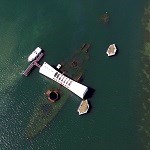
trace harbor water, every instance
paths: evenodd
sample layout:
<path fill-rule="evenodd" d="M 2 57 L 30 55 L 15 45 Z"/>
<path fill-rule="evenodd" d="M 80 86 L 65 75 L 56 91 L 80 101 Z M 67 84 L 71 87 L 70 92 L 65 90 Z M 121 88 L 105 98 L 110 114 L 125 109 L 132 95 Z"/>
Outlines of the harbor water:
<path fill-rule="evenodd" d="M 63 150 L 67 149 L 120 150 L 148 150 L 150 147 L 150 132 L 149 128 L 150 122 L 149 116 L 150 98 L 148 93 L 150 92 L 149 81 L 150 72 L 148 68 L 150 67 L 149 38 L 149 27 L 147 21 L 149 17 L 149 12 L 150 4 L 145 0 L 133 1 L 135 0 L 117 0 L 113 1 L 99 0 L 88 0 L 84 1 L 76 0 L 69 1 L 57 0 L 44 1 L 40 0 L 27 0 L 17 1 L 0 0 L 0 74 L 0 112 L 1 124 L 0 122 L 1 146 L 1 150 Z M 29 54 L 38 46 L 44 49 L 46 53 L 43 60 L 52 65 L 56 65 L 70 58 L 83 43 L 89 43 L 91 44 L 89 61 L 84 71 L 84 79 L 82 83 L 96 90 L 93 96 L 89 101 L 91 108 L 88 114 L 79 116 L 77 110 L 82 100 L 72 93 L 69 93 L 69 97 L 63 107 L 52 121 L 39 133 L 33 139 L 27 139 L 25 133 L 31 117 L 38 104 L 45 99 L 44 93 L 51 88 L 52 81 L 38 73 L 38 67 L 28 77 L 24 77 L 22 73 L 28 65 L 27 59 Z M 110 44 L 116 44 L 118 51 L 115 57 L 108 57 L 106 51 Z M 101 17 L 107 12 L 110 18 L 108 25 L 104 23 Z"/>

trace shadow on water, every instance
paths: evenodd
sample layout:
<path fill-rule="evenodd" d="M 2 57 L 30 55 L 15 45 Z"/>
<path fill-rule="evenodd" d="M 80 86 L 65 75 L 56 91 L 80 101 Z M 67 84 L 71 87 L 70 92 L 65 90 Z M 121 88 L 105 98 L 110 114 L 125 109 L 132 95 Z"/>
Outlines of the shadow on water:
<path fill-rule="evenodd" d="M 90 113 L 92 109 L 92 105 L 90 101 L 88 101 L 89 107 L 88 113 Z"/>
<path fill-rule="evenodd" d="M 84 99 L 87 99 L 92 98 L 93 94 L 94 96 L 95 91 L 96 90 L 90 87 L 88 87 L 88 90 L 84 97 Z"/>
<path fill-rule="evenodd" d="M 115 54 L 117 56 L 119 53 L 119 49 L 117 45 L 115 45 L 117 50 Z"/>

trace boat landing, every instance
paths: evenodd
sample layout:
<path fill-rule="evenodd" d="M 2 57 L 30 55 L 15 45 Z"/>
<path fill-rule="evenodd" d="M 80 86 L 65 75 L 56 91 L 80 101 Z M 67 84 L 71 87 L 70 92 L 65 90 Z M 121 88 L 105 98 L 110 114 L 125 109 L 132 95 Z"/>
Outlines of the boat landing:
<path fill-rule="evenodd" d="M 23 75 L 28 76 L 35 67 L 41 68 L 40 67 L 42 66 L 39 64 L 38 63 L 42 58 L 44 55 L 44 53 L 40 53 L 38 57 L 33 61 L 31 63 L 23 73 Z"/>

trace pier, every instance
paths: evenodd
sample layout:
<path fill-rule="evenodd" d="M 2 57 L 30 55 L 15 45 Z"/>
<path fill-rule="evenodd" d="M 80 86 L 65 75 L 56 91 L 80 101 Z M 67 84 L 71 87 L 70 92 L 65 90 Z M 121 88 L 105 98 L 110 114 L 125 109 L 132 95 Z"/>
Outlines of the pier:
<path fill-rule="evenodd" d="M 108 56 L 112 56 L 116 54 L 117 49 L 115 45 L 116 44 L 113 44 L 109 46 L 106 53 Z"/>
<path fill-rule="evenodd" d="M 79 116 L 80 115 L 84 114 L 88 112 L 89 108 L 88 100 L 83 100 L 80 104 L 80 105 L 77 111 L 79 112 Z"/>
<path fill-rule="evenodd" d="M 42 66 L 39 64 L 38 63 L 42 58 L 44 55 L 44 53 L 40 53 L 38 57 L 33 61 L 31 63 L 23 73 L 23 75 L 28 76 L 35 67 L 41 68 L 40 67 Z"/>

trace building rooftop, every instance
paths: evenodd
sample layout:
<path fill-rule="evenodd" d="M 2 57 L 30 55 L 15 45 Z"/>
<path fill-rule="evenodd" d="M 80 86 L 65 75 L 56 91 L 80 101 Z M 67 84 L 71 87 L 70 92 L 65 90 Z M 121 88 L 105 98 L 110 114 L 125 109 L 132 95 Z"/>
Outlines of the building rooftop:
<path fill-rule="evenodd" d="M 67 77 L 61 73 L 56 70 L 51 66 L 45 62 L 44 63 L 40 68 L 39 72 L 44 75 L 60 84 L 61 85 L 65 87 L 81 98 L 83 99 L 85 95 L 88 90 L 88 87 L 77 82 Z"/>

